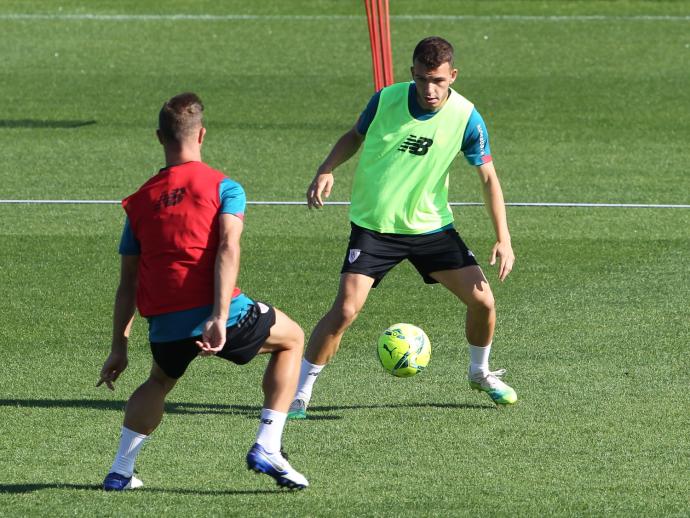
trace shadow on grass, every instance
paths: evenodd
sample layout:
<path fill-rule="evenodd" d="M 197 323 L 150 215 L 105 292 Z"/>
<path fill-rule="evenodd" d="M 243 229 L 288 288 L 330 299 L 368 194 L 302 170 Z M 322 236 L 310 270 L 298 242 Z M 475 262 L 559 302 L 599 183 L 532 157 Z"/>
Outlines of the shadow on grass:
<path fill-rule="evenodd" d="M 37 128 L 60 129 L 68 129 L 81 127 L 95 124 L 98 122 L 94 120 L 52 120 L 30 119 L 18 119 L 14 120 L 0 119 L 0 128 Z"/>
<path fill-rule="evenodd" d="M 147 487 L 137 491 L 149 493 L 159 493 L 163 494 L 167 493 L 197 495 L 208 495 L 212 496 L 225 495 L 250 495 L 271 494 L 288 492 L 288 490 L 279 488 L 273 489 L 245 490 L 220 489 L 218 490 L 202 490 L 171 488 L 151 488 Z M 29 483 L 23 484 L 0 484 L 0 494 L 20 494 L 52 489 L 85 490 L 102 491 L 102 486 L 99 484 L 77 484 L 49 483 L 35 484 Z"/>
<path fill-rule="evenodd" d="M 356 410 L 399 409 L 427 408 L 434 409 L 451 409 L 492 410 L 496 408 L 494 405 L 469 404 L 451 403 L 397 403 L 393 404 L 363 404 L 347 405 L 325 406 L 309 406 L 306 420 L 333 420 L 342 419 L 343 416 L 333 414 L 333 412 Z"/>
<path fill-rule="evenodd" d="M 364 410 L 412 408 L 490 410 L 496 409 L 495 405 L 485 404 L 445 403 L 397 403 L 393 404 L 363 404 L 324 406 L 310 405 L 307 420 L 334 420 L 343 418 L 335 412 Z M 0 399 L 0 406 L 21 408 L 25 407 L 34 408 L 76 408 L 123 411 L 126 402 L 119 400 L 101 400 L 79 399 L 56 400 L 38 399 Z M 166 402 L 164 411 L 169 414 L 239 414 L 255 420 L 260 413 L 261 407 L 257 406 L 243 405 L 192 403 L 181 402 Z"/>

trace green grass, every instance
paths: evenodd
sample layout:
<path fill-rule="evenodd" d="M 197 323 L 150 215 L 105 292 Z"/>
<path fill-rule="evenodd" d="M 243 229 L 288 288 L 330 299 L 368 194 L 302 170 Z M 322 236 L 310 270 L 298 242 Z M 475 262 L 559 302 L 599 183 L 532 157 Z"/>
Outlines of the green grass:
<path fill-rule="evenodd" d="M 111 310 L 119 263 L 116 251 L 124 215 L 117 205 L 5 205 L 0 205 L 0 278 L 2 282 L 0 341 L 0 516 L 688 516 L 688 378 L 690 210 L 510 207 L 508 212 L 517 259 L 515 270 L 503 284 L 486 261 L 492 242 L 491 225 L 482 207 L 456 207 L 456 226 L 485 267 L 498 301 L 498 322 L 492 365 L 505 368 L 521 400 L 515 407 L 496 411 L 485 397 L 467 389 L 462 307 L 443 288 L 422 285 L 412 267 L 404 263 L 385 279 L 345 338 L 340 353 L 319 378 L 308 420 L 287 425 L 284 445 L 313 486 L 298 494 L 276 491 L 270 480 L 246 472 L 243 459 L 256 431 L 264 357 L 241 368 L 213 359 L 198 360 L 169 398 L 166 417 L 137 461 L 146 489 L 119 496 L 97 490 L 115 451 L 124 402 L 147 374 L 150 363 L 145 323 L 136 321 L 129 368 L 113 393 L 93 387 L 109 347 Z M 3 172 L 0 199 L 119 199 L 131 192 L 161 165 L 161 152 L 152 135 L 161 101 L 185 88 L 198 91 L 206 101 L 209 133 L 204 158 L 243 183 L 251 200 L 300 200 L 319 162 L 364 106 L 372 90 L 366 24 L 362 18 L 218 21 L 206 22 L 6 19 L 2 13 L 57 13 L 53 1 L 4 2 L 0 8 Z M 617 19 L 564 21 L 505 19 L 433 20 L 396 18 L 392 27 L 396 78 L 405 79 L 412 45 L 429 33 L 445 35 L 458 47 L 459 87 L 486 117 L 494 156 L 508 201 L 688 204 L 687 145 L 690 116 L 688 20 Z M 240 284 L 247 293 L 280 306 L 309 332 L 332 302 L 348 234 L 346 207 L 333 206 L 311 213 L 303 206 L 253 206 L 248 207 Z M 661 15 L 688 17 L 690 2 L 395 2 L 392 14 L 561 15 Z M 61 13 L 363 14 L 359 1 L 277 2 L 64 2 Z M 423 326 L 433 344 L 431 367 L 413 379 L 397 379 L 383 373 L 375 356 L 375 340 L 383 328 L 400 320 Z M 461 157 L 451 171 L 452 201 L 480 201 L 479 184 Z M 337 174 L 333 200 L 348 200 L 354 160 Z"/>

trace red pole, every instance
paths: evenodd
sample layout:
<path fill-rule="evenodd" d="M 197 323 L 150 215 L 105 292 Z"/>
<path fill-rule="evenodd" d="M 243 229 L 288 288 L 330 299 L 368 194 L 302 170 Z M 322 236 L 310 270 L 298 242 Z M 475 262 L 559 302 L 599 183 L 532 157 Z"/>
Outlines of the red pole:
<path fill-rule="evenodd" d="M 380 48 L 380 39 L 378 33 L 378 21 L 376 5 L 376 0 L 365 0 L 365 5 L 367 16 L 368 25 L 372 58 L 372 62 L 375 90 L 377 91 L 381 89 L 383 85 L 383 80 L 379 48 Z"/>
<path fill-rule="evenodd" d="M 372 56 L 372 61 L 375 89 L 377 91 L 384 87 L 393 83 L 392 60 L 390 37 L 389 6 L 388 0 L 364 0 L 366 10 Z"/>
<path fill-rule="evenodd" d="M 379 15 L 381 44 L 382 68 L 384 87 L 393 84 L 392 56 L 390 36 L 389 0 L 379 0 Z"/>

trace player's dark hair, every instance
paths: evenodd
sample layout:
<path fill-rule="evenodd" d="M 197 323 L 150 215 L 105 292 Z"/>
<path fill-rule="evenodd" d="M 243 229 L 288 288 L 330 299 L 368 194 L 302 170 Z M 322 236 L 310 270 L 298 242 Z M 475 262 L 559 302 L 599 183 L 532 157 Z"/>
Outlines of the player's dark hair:
<path fill-rule="evenodd" d="M 432 36 L 421 40 L 417 45 L 414 50 L 412 58 L 413 63 L 418 62 L 428 69 L 434 69 L 447 62 L 452 68 L 454 61 L 454 50 L 452 45 L 446 40 L 440 37 Z"/>
<path fill-rule="evenodd" d="M 173 97 L 164 104 L 159 113 L 159 130 L 164 139 L 170 142 L 175 142 L 180 143 L 188 137 L 194 135 L 203 125 L 203 113 L 204 107 L 200 98 L 195 94 L 190 92 L 186 92 Z"/>

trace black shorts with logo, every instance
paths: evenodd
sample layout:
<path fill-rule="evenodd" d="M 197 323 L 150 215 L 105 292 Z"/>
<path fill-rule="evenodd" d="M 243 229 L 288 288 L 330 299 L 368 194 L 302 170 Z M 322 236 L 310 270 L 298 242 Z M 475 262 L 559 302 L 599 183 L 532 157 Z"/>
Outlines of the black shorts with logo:
<path fill-rule="evenodd" d="M 215 355 L 240 365 L 246 364 L 256 356 L 270 334 L 271 327 L 275 324 L 276 318 L 275 308 L 262 302 L 255 301 L 247 313 L 233 326 L 227 328 L 226 343 L 222 350 Z M 183 375 L 189 365 L 196 357 L 200 351 L 195 342 L 202 339 L 200 335 L 179 340 L 164 342 L 151 342 L 150 345 L 154 360 L 169 377 L 177 379 Z"/>
<path fill-rule="evenodd" d="M 431 234 L 411 235 L 380 233 L 360 227 L 351 222 L 352 228 L 347 252 L 345 256 L 341 273 L 359 273 L 376 279 L 372 287 L 376 287 L 386 274 L 396 265 L 406 259 L 412 263 L 427 284 L 437 283 L 429 274 L 434 272 L 462 268 L 468 266 L 477 265 L 477 261 L 454 228 L 450 228 Z"/>

